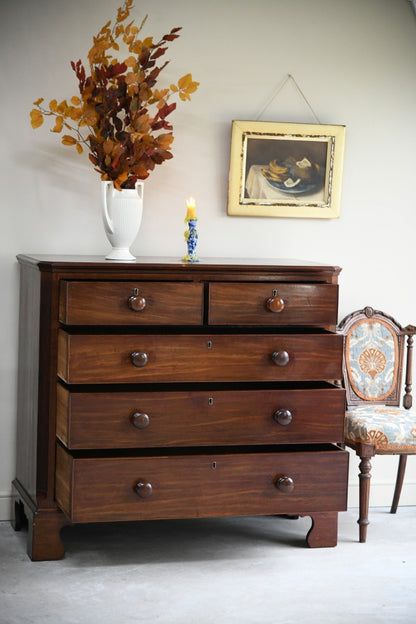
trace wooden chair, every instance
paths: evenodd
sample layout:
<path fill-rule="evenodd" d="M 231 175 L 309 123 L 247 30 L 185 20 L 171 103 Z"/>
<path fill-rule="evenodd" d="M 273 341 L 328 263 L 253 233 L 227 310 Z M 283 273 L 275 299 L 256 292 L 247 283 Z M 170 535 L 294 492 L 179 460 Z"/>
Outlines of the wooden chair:
<path fill-rule="evenodd" d="M 355 450 L 361 461 L 359 465 L 359 541 L 365 543 L 367 534 L 371 468 L 371 458 L 377 454 L 396 454 L 400 456 L 391 513 L 396 513 L 406 467 L 407 455 L 416 453 L 416 410 L 412 410 L 412 359 L 413 337 L 416 333 L 416 327 L 410 325 L 403 328 L 391 317 L 370 307 L 346 315 L 337 328 L 344 337 L 344 349 L 343 372 L 347 406 L 345 421 L 345 444 Z M 403 366 L 405 366 L 405 382 L 402 408 L 400 401 Z"/>

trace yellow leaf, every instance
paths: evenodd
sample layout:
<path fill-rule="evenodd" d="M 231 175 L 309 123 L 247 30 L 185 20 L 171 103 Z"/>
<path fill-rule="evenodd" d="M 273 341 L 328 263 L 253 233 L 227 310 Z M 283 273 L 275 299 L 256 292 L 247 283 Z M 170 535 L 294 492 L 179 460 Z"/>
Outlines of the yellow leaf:
<path fill-rule="evenodd" d="M 52 99 L 49 104 L 49 108 L 52 112 L 56 112 L 57 110 L 57 101 L 56 99 Z"/>
<path fill-rule="evenodd" d="M 30 114 L 31 118 L 31 124 L 33 129 L 35 129 L 39 127 L 43 124 L 44 119 L 42 114 L 41 111 L 37 110 L 38 109 L 33 109 Z"/>
<path fill-rule="evenodd" d="M 33 103 L 35 106 L 39 106 L 44 100 L 44 98 L 42 97 L 40 98 L 34 102 Z"/>
<path fill-rule="evenodd" d="M 77 142 L 75 138 L 69 135 L 63 135 L 62 140 L 63 141 L 61 141 L 63 145 L 69 145 L 67 146 L 75 145 Z"/>
<path fill-rule="evenodd" d="M 111 24 L 111 20 L 104 25 L 98 35 L 105 34 L 106 31 L 108 31 L 109 27 Z"/>
<path fill-rule="evenodd" d="M 57 116 L 56 119 L 55 125 L 53 129 L 50 131 L 59 133 L 62 131 L 63 127 L 63 117 L 61 116 Z"/>
<path fill-rule="evenodd" d="M 127 67 L 135 67 L 137 62 L 135 57 L 134 56 L 130 56 L 123 62 L 125 63 Z"/>
<path fill-rule="evenodd" d="M 126 171 L 122 171 L 118 176 L 116 180 L 114 180 L 114 185 L 117 190 L 121 190 L 121 185 L 126 181 L 128 177 L 128 172 Z"/>
<path fill-rule="evenodd" d="M 195 92 L 197 89 L 200 83 L 192 80 L 192 74 L 188 74 L 179 79 L 178 84 L 179 88 L 183 91 L 189 94 Z"/>
<path fill-rule="evenodd" d="M 192 75 L 189 73 L 185 75 L 178 80 L 178 85 L 180 89 L 182 89 L 187 88 L 192 80 Z"/>
<path fill-rule="evenodd" d="M 125 28 L 125 30 L 126 34 L 130 34 L 131 28 L 133 26 L 134 22 L 134 20 L 128 24 Z"/>
<path fill-rule="evenodd" d="M 65 100 L 63 100 L 57 107 L 55 111 L 61 114 L 65 114 L 65 111 L 68 107 L 67 101 Z"/>
<path fill-rule="evenodd" d="M 80 108 L 76 108 L 70 107 L 68 111 L 68 116 L 74 121 L 78 122 L 80 119 L 82 115 L 82 109 Z"/>
<path fill-rule="evenodd" d="M 79 97 L 77 96 L 73 96 L 71 99 L 71 103 L 75 106 L 79 106 L 81 103 L 81 101 Z"/>
<path fill-rule="evenodd" d="M 82 144 L 77 143 L 76 145 L 76 149 L 79 154 L 83 153 L 83 149 L 81 145 Z"/>
<path fill-rule="evenodd" d="M 170 88 L 172 92 L 176 92 L 178 91 L 178 87 L 174 84 L 172 84 L 171 83 Z"/>

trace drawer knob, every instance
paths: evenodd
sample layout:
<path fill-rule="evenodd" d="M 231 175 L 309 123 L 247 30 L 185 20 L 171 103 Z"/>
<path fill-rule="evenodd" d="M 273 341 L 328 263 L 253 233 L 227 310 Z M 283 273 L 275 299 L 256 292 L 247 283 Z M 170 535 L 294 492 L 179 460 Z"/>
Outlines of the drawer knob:
<path fill-rule="evenodd" d="M 138 496 L 145 499 L 151 497 L 153 490 L 151 483 L 150 483 L 146 481 L 139 481 L 135 486 L 135 491 Z"/>
<path fill-rule="evenodd" d="M 271 312 L 275 313 L 279 313 L 282 312 L 285 306 L 285 302 L 280 296 L 276 295 L 277 296 L 270 297 L 266 302 L 267 309 Z"/>
<path fill-rule="evenodd" d="M 274 363 L 278 366 L 286 366 L 289 362 L 289 355 L 287 351 L 274 351 L 272 355 L 272 359 Z"/>
<path fill-rule="evenodd" d="M 131 310 L 135 312 L 139 312 L 144 310 L 146 306 L 146 300 L 143 296 L 137 295 L 133 295 L 128 298 L 128 306 Z"/>
<path fill-rule="evenodd" d="M 149 425 L 150 421 L 150 420 L 149 416 L 145 413 L 135 412 L 132 417 L 132 422 L 135 427 L 139 429 L 144 429 Z"/>
<path fill-rule="evenodd" d="M 290 424 L 292 420 L 292 415 L 290 411 L 286 409 L 279 409 L 274 413 L 273 417 L 275 421 L 279 424 L 283 426 L 286 426 Z"/>
<path fill-rule="evenodd" d="M 292 478 L 288 476 L 282 475 L 276 481 L 275 485 L 278 490 L 284 493 L 291 493 L 294 489 L 295 486 Z"/>
<path fill-rule="evenodd" d="M 133 365 L 137 367 L 143 367 L 147 364 L 148 360 L 148 357 L 146 353 L 136 351 L 132 353 L 131 352 L 130 358 Z"/>

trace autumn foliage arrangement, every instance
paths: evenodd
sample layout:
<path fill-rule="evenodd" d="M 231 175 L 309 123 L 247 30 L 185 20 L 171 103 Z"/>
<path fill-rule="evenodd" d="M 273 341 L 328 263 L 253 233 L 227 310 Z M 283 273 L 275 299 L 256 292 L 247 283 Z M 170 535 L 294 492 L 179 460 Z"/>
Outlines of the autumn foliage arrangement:
<path fill-rule="evenodd" d="M 119 8 L 113 26 L 111 21 L 107 22 L 93 39 L 93 44 L 88 54 L 90 73 L 89 77 L 81 60 L 70 63 L 77 77 L 80 95 L 60 102 L 54 99 L 45 107 L 43 97 L 37 100 L 31 113 L 32 128 L 40 127 L 48 115 L 54 119 L 53 132 L 62 134 L 62 143 L 67 146 L 74 146 L 80 154 L 86 149 L 95 169 L 104 181 L 112 181 L 116 189 L 133 188 L 138 180 L 146 179 L 155 166 L 172 157 L 173 127 L 166 119 L 176 108 L 175 98 L 186 102 L 199 86 L 198 82 L 192 81 L 192 74 L 186 74 L 168 88 L 157 89 L 156 84 L 160 73 L 170 61 L 158 62 L 167 50 L 170 42 L 179 37 L 180 27 L 174 28 L 155 43 L 152 37 L 138 38 L 148 17 L 146 16 L 138 28 L 133 21 L 126 23 L 134 0 L 125 0 L 123 5 Z M 124 44 L 130 54 L 122 62 L 113 57 L 112 53 L 120 50 L 119 42 Z"/>

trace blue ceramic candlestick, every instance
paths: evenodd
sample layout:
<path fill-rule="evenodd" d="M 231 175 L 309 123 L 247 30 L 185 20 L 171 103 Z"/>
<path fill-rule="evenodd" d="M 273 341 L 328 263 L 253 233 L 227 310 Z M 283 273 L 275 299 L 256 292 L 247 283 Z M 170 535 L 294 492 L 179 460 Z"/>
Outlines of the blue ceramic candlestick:
<path fill-rule="evenodd" d="M 185 240 L 187 245 L 188 253 L 183 259 L 184 262 L 192 263 L 199 262 L 199 259 L 196 254 L 196 250 L 198 235 L 196 228 L 197 218 L 191 218 L 187 219 L 188 223 L 188 230 L 184 234 Z"/>

